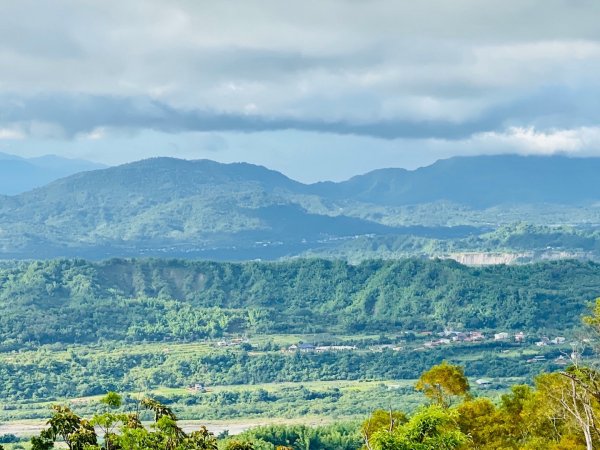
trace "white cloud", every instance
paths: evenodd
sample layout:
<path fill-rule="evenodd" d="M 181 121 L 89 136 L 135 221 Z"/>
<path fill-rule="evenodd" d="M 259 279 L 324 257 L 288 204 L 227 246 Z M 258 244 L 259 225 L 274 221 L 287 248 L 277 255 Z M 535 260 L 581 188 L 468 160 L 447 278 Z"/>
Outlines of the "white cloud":
<path fill-rule="evenodd" d="M 0 128 L 0 140 L 5 140 L 24 139 L 25 135 L 20 130 L 8 128 Z"/>
<path fill-rule="evenodd" d="M 488 132 L 475 135 L 472 139 L 473 142 L 479 143 L 496 149 L 502 147 L 509 149 L 513 152 L 528 154 L 581 153 L 587 153 L 595 150 L 600 152 L 600 127 L 582 127 L 578 128 L 546 131 L 538 131 L 533 127 L 511 127 L 504 132 Z"/>
<path fill-rule="evenodd" d="M 105 127 L 98 127 L 87 133 L 82 133 L 77 135 L 78 138 L 82 139 L 93 140 L 98 140 L 103 139 L 107 136 L 107 131 Z"/>

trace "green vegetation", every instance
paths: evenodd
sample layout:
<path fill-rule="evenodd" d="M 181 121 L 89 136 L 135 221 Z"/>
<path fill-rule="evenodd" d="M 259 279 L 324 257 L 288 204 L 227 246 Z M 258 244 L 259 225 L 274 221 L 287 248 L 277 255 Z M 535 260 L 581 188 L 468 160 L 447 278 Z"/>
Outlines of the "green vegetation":
<path fill-rule="evenodd" d="M 331 258 L 342 258 L 355 263 L 374 258 L 394 259 L 418 256 L 453 258 L 461 260 L 461 256 L 482 254 L 479 264 L 487 264 L 503 262 L 512 263 L 527 263 L 551 259 L 583 259 L 600 260 L 600 232 L 594 227 L 555 226 L 535 225 L 520 223 L 500 226 L 492 231 L 472 234 L 468 236 L 437 238 L 409 234 L 399 235 L 395 234 L 382 236 L 362 236 L 341 241 L 335 245 L 327 244 L 316 246 L 304 252 L 303 256 Z"/>
<path fill-rule="evenodd" d="M 404 380 L 417 378 L 421 372 L 445 359 L 464 366 L 469 377 L 523 377 L 528 380 L 543 370 L 552 371 L 560 367 L 555 360 L 570 350 L 569 342 L 576 336 L 581 314 L 587 310 L 587 301 L 600 290 L 600 265 L 568 261 L 522 266 L 466 267 L 451 261 L 404 260 L 400 261 L 371 261 L 355 266 L 340 262 L 305 260 L 277 263 L 219 263 L 154 260 L 112 260 L 97 264 L 75 259 L 44 262 L 5 263 L 0 272 L 0 402 L 12 404 L 0 413 L 0 420 L 39 417 L 39 411 L 30 405 L 52 400 L 86 397 L 113 391 L 136 393 L 165 389 L 182 389 L 198 383 L 213 387 L 296 382 L 303 383 L 343 380 Z M 306 404 L 312 394 L 292 391 L 272 394 L 259 403 L 249 394 L 233 393 L 222 410 L 211 410 L 212 394 L 165 399 L 172 402 L 185 404 L 206 418 L 267 417 L 270 411 L 283 416 L 294 415 L 284 405 L 298 403 L 298 409 L 311 414 L 343 414 L 332 405 L 346 394 L 331 391 L 314 403 Z M 485 332 L 487 339 L 441 345 L 433 342 L 444 328 Z M 311 352 L 287 351 L 287 347 L 300 341 L 328 347 L 343 344 L 352 350 Z M 491 335 L 496 331 L 525 332 L 529 342 L 494 341 Z M 569 338 L 556 346 L 536 347 L 534 341 L 558 335 Z M 372 403 L 358 395 L 354 409 L 367 412 Z"/>
<path fill-rule="evenodd" d="M 359 425 L 351 422 L 339 423 L 313 428 L 305 425 L 265 426 L 251 429 L 232 438 L 226 432 L 218 438 L 203 426 L 192 432 L 185 432 L 170 407 L 150 397 L 128 404 L 112 391 L 99 401 L 100 410 L 88 419 L 82 418 L 66 405 L 52 405 L 53 413 L 45 429 L 31 440 L 31 450 L 51 449 L 56 441 L 63 442 L 72 450 L 133 450 L 137 449 L 176 450 L 276 450 L 289 449 L 326 450 L 465 450 L 469 449 L 490 450 L 500 449 L 515 450 L 551 449 L 592 450 L 600 443 L 600 433 L 594 425 L 600 416 L 600 373 L 591 368 L 574 365 L 562 372 L 537 376 L 535 386 L 515 385 L 495 402 L 487 396 L 474 396 L 461 367 L 444 363 L 423 373 L 416 385 L 417 390 L 424 390 L 428 400 L 410 414 L 397 410 L 375 410 Z"/>
<path fill-rule="evenodd" d="M 590 299 L 600 290 L 600 265 L 570 261 L 521 266 L 466 267 L 452 261 L 413 260 L 369 261 L 355 266 L 339 261 L 307 260 L 279 263 L 223 263 L 153 260 L 112 260 L 100 263 L 72 260 L 12 264 L 0 269 L 0 324 L 1 350 L 8 351 L 41 344 L 64 343 L 91 343 L 116 340 L 129 342 L 178 340 L 189 341 L 232 334 L 329 333 L 343 334 L 438 330 L 448 327 L 472 329 L 541 330 L 568 330 L 576 326 Z"/>
<path fill-rule="evenodd" d="M 523 158 L 512 156 L 454 158 L 414 171 L 391 169 L 372 172 L 341 183 L 302 184 L 261 166 L 157 158 L 96 171 L 81 173 L 13 197 L 0 197 L 0 255 L 4 258 L 50 258 L 71 256 L 98 259 L 114 256 L 160 256 L 225 260 L 275 259 L 305 255 L 348 257 L 355 260 L 426 255 L 442 256 L 449 251 L 517 251 L 524 248 L 534 251 L 531 260 L 545 259 L 548 246 L 557 241 L 569 256 L 598 259 L 597 227 L 600 222 L 600 210 L 597 206 L 596 174 L 600 167 L 598 159 L 562 158 Z M 515 230 L 515 240 L 489 235 L 497 226 L 512 226 L 516 223 L 573 225 L 576 231 L 558 228 L 535 231 L 535 239 L 518 239 L 524 235 Z M 558 175 L 563 180 L 558 190 L 554 181 Z"/>
<path fill-rule="evenodd" d="M 274 450 L 278 448 L 370 450 L 437 449 L 592 449 L 600 443 L 594 424 L 600 409 L 600 375 L 587 365 L 596 359 L 587 349 L 573 349 L 564 337 L 551 344 L 544 334 L 555 329 L 574 339 L 580 317 L 589 307 L 585 299 L 598 289 L 598 264 L 568 261 L 530 265 L 471 268 L 449 261 L 371 261 L 355 266 L 340 262 L 305 260 L 281 263 L 218 264 L 205 262 L 113 260 L 100 263 L 62 260 L 58 261 L 6 264 L 0 271 L 3 331 L 12 323 L 21 327 L 0 351 L 1 422 L 47 417 L 49 405 L 53 412 L 44 431 L 29 444 L 33 450 L 50 449 L 54 442 L 64 442 L 71 450 L 167 449 Z M 212 435 L 206 428 L 190 428 L 173 413 L 182 410 L 181 419 L 222 420 L 325 418 L 337 421 L 314 428 L 304 424 L 262 426 L 232 437 Z M 518 342 L 499 334 L 496 340 L 482 336 L 501 329 L 526 332 L 529 342 Z M 488 307 L 491 322 L 470 329 L 465 318 L 476 315 L 474 307 L 483 318 Z M 585 323 L 599 330 L 600 299 Z M 11 434 L 1 437 L 6 447 L 20 445 Z M 577 364 L 567 368 L 564 356 L 570 354 Z M 320 347 L 293 346 L 304 341 Z M 54 403 L 72 398 L 69 405 Z M 419 328 L 430 322 L 429 331 Z"/>
<path fill-rule="evenodd" d="M 107 343 L 95 346 L 70 346 L 61 351 L 49 345 L 29 352 L 0 354 L 0 401 L 27 405 L 29 410 L 32 401 L 42 402 L 56 399 L 94 396 L 110 390 L 134 392 L 171 388 L 184 388 L 199 383 L 213 388 L 218 385 L 255 385 L 286 382 L 307 383 L 343 380 L 396 380 L 415 379 L 423 370 L 445 359 L 465 365 L 469 376 L 502 378 L 519 376 L 529 378 L 543 370 L 556 370 L 554 360 L 568 349 L 564 347 L 549 348 L 542 351 L 517 344 L 494 344 L 444 346 L 428 350 L 415 350 L 424 341 L 418 340 L 402 351 L 364 347 L 355 351 L 314 353 L 282 352 L 278 346 L 275 350 L 247 352 L 241 348 L 223 349 L 207 345 L 198 345 L 188 350 L 186 346 L 173 343 L 158 345 L 112 345 Z M 214 419 L 249 416 L 268 416 L 269 411 L 279 411 L 282 416 L 291 413 L 285 408 L 297 400 L 310 399 L 312 394 L 293 389 L 282 392 L 274 392 L 264 398 L 264 403 L 256 403 L 248 409 L 244 403 L 254 403 L 255 398 L 234 390 L 222 406 L 232 406 L 233 411 L 212 410 L 209 405 L 215 400 L 213 392 L 198 394 L 169 392 L 170 401 L 185 403 L 204 417 Z M 4 410 L 0 415 L 0 419 L 32 417 L 19 410 Z M 307 411 L 315 407 L 317 412 L 325 410 L 337 415 L 339 408 L 314 402 Z M 341 393 L 332 388 L 331 392 L 322 395 L 325 400 L 339 401 Z M 541 355 L 545 361 L 533 363 L 526 362 L 535 355 Z M 512 353 L 500 353 L 501 349 L 512 349 Z"/>

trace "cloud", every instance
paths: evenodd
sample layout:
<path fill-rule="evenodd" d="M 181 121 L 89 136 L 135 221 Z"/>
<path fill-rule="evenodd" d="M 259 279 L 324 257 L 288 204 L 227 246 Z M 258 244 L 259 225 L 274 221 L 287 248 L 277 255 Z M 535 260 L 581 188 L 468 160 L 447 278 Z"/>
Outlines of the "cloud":
<path fill-rule="evenodd" d="M 426 0 L 415 2 L 388 0 L 359 1 L 347 0 L 284 2 L 277 0 L 235 0 L 226 2 L 145 0 L 88 2 L 73 0 L 40 3 L 33 0 L 0 2 L 0 57 L 4 63 L 0 83 L 0 126 L 30 145 L 62 149 L 75 142 L 82 148 L 109 142 L 143 142 L 148 132 L 164 136 L 165 152 L 175 153 L 193 135 L 201 148 L 251 159 L 250 152 L 258 152 L 268 133 L 284 140 L 301 134 L 309 146 L 321 149 L 316 140 L 358 151 L 361 145 L 385 149 L 385 161 L 393 162 L 395 153 L 411 164 L 429 159 L 431 155 L 473 154 L 491 152 L 587 152 L 597 142 L 593 132 L 600 123 L 600 26 L 600 2 L 589 0 Z M 232 150 L 232 142 L 254 142 L 243 155 Z M 332 162 L 342 154 L 342 147 L 331 151 Z M 302 151 L 286 140 L 278 143 Z M 369 157 L 371 147 L 361 150 Z"/>
<path fill-rule="evenodd" d="M 18 139 L 22 139 L 26 136 L 20 131 L 15 129 L 5 128 L 0 128 L 0 140 Z"/>
<path fill-rule="evenodd" d="M 490 144 L 495 147 L 500 146 L 510 148 L 513 152 L 527 154 L 552 154 L 559 153 L 574 154 L 600 151 L 600 126 L 598 127 L 584 127 L 573 129 L 563 129 L 541 132 L 532 127 L 512 127 L 504 132 L 487 132 L 474 136 L 473 141 Z"/>
<path fill-rule="evenodd" d="M 195 132 L 241 132 L 245 133 L 290 130 L 347 135 L 369 136 L 384 139 L 432 139 L 461 140 L 477 134 L 502 133 L 507 129 L 525 129 L 551 130 L 561 127 L 589 127 L 600 123 L 600 111 L 596 106 L 597 97 L 592 89 L 587 91 L 564 89 L 560 87 L 545 87 L 537 91 L 510 99 L 502 99 L 491 105 L 474 105 L 479 114 L 450 114 L 445 105 L 433 99 L 412 100 L 413 110 L 421 110 L 421 116 L 407 118 L 402 114 L 390 114 L 376 119 L 348 118 L 333 119 L 296 115 L 263 115 L 252 105 L 247 105 L 243 113 L 198 109 L 177 108 L 161 101 L 147 97 L 125 97 L 62 93 L 27 96 L 0 96 L 0 102 L 5 105 L 0 114 L 0 126 L 18 130 L 23 135 L 52 138 L 69 138 L 85 136 L 89 139 L 99 139 L 112 132 L 137 132 L 147 129 L 170 133 Z"/>
<path fill-rule="evenodd" d="M 0 123 L 20 127 L 36 137 L 42 134 L 48 137 L 76 136 L 82 134 L 97 138 L 106 133 L 106 129 L 126 129 L 135 130 L 148 129 L 176 133 L 194 131 L 228 131 L 251 132 L 274 131 L 290 129 L 326 133 L 363 135 L 391 139 L 402 137 L 434 137 L 452 139 L 468 136 L 474 132 L 485 130 L 492 125 L 488 116 L 476 121 L 457 123 L 444 120 L 382 120 L 365 122 L 288 117 L 270 117 L 256 114 L 254 108 L 242 114 L 203 110 L 178 109 L 159 101 L 148 98 L 138 98 L 60 94 L 62 95 L 41 95 L 23 98 L 5 98 L 0 100 L 6 106 L 0 113 Z"/>

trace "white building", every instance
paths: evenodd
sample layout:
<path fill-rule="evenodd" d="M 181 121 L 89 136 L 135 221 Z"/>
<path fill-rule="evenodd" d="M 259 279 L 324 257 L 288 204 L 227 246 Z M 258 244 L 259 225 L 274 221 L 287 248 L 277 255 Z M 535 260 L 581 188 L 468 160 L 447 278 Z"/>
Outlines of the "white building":
<path fill-rule="evenodd" d="M 494 334 L 494 339 L 495 341 L 506 340 L 509 338 L 509 334 L 506 332 L 502 332 Z"/>

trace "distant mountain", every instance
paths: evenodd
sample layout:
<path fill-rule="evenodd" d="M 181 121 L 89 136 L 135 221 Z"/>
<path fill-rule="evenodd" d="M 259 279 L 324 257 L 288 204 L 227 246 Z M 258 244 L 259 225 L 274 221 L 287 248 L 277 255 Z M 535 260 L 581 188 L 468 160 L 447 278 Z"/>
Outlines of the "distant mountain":
<path fill-rule="evenodd" d="M 244 163 L 222 164 L 207 160 L 189 161 L 170 158 L 154 158 L 116 167 L 77 174 L 54 182 L 42 188 L 0 200 L 0 253 L 7 257 L 85 256 L 94 258 L 119 255 L 131 256 L 173 254 L 238 259 L 252 259 L 256 257 L 277 257 L 303 250 L 313 242 L 355 235 L 392 233 L 397 229 L 358 218 L 313 213 L 302 205 L 320 200 L 304 193 L 306 186 L 267 168 Z"/>
<path fill-rule="evenodd" d="M 21 193 L 35 188 L 40 187 L 60 178 L 80 172 L 104 168 L 105 166 L 87 161 L 81 160 L 63 158 L 52 155 L 33 158 L 22 158 L 15 155 L 0 153 L 0 195 L 12 195 Z"/>
<path fill-rule="evenodd" d="M 570 158 L 562 156 L 535 156 L 496 155 L 492 156 L 458 157 L 438 161 L 432 165 L 412 171 L 401 169 L 382 169 L 354 177 L 342 183 L 318 183 L 312 186 L 312 191 L 331 198 L 360 200 L 364 202 L 390 206 L 430 203 L 440 201 L 448 201 L 475 208 L 483 208 L 505 204 L 526 204 L 545 203 L 571 205 L 579 205 L 600 200 L 600 184 L 597 180 L 600 169 L 600 158 Z"/>
<path fill-rule="evenodd" d="M 481 156 L 445 160 L 417 170 L 389 169 L 378 170 L 340 183 L 302 184 L 268 168 L 245 163 L 223 164 L 207 160 L 188 161 L 171 158 L 155 158 L 114 167 L 75 174 L 22 194 L 0 198 L 0 258 L 42 258 L 62 256 L 79 256 L 93 258 L 148 255 L 240 260 L 300 255 L 314 248 L 330 248 L 360 237 L 360 251 L 373 257 L 383 242 L 394 242 L 393 249 L 412 255 L 426 255 L 441 247 L 453 251 L 454 245 L 441 246 L 426 240 L 369 240 L 374 236 L 407 235 L 436 240 L 463 239 L 489 231 L 499 225 L 525 220 L 535 223 L 600 223 L 600 188 L 596 182 L 600 159 L 575 159 L 555 157 Z M 31 164 L 25 160 L 7 158 L 3 164 Z M 486 239 L 486 251 L 490 251 L 493 240 Z M 472 249 L 473 244 L 457 246 Z"/>

